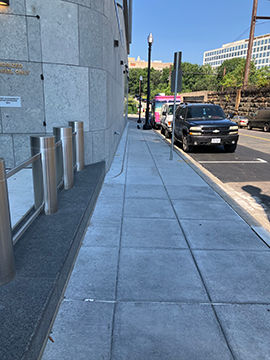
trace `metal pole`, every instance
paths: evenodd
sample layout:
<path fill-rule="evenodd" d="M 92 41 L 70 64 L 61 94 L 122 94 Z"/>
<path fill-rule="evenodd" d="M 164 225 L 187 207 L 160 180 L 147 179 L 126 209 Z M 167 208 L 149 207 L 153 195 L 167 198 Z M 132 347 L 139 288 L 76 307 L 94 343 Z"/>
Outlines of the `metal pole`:
<path fill-rule="evenodd" d="M 145 123 L 143 127 L 144 130 L 149 130 L 151 129 L 151 125 L 149 123 L 149 112 L 150 94 L 150 65 L 151 53 L 151 49 L 152 43 L 150 42 L 148 42 L 149 46 L 148 51 L 148 75 L 147 92 L 147 106 L 146 110 Z"/>
<path fill-rule="evenodd" d="M 179 51 L 177 54 L 176 61 L 176 65 L 175 82 L 174 100 L 173 117 L 172 132 L 172 136 L 170 152 L 170 160 L 173 160 L 173 155 L 174 137 L 175 119 L 176 102 L 177 90 L 178 80 L 178 76 L 179 58 Z"/>
<path fill-rule="evenodd" d="M 63 171 L 64 189 L 69 189 L 73 188 L 74 184 L 73 160 L 72 145 L 72 128 L 70 127 L 54 127 L 53 129 L 53 133 L 55 136 L 55 143 L 62 139 L 62 157 Z"/>
<path fill-rule="evenodd" d="M 72 128 L 72 132 L 76 132 L 75 139 L 76 157 L 76 161 L 77 171 L 83 171 L 84 169 L 84 141 L 83 122 L 81 121 L 69 121 L 68 125 Z"/>
<path fill-rule="evenodd" d="M 11 225 L 10 212 L 8 194 L 6 174 L 5 163 L 4 159 L 0 157 L 0 285 L 3 285 L 9 282 L 14 278 L 16 274 L 14 262 L 14 258 L 12 238 Z"/>
<path fill-rule="evenodd" d="M 256 17 L 257 11 L 258 0 L 254 0 L 253 5 L 252 15 L 250 31 L 248 48 L 246 62 L 245 72 L 243 86 L 244 90 L 246 88 L 248 84 L 248 80 L 250 68 L 250 64 L 251 60 L 252 50 L 254 35 L 256 21 Z"/>
<path fill-rule="evenodd" d="M 31 146 L 31 152 L 32 156 L 33 156 L 40 152 L 41 156 L 40 161 L 35 161 L 32 166 L 34 187 L 35 204 L 36 210 L 42 203 L 44 200 L 44 210 L 46 215 L 50 215 L 55 213 L 58 211 L 57 200 L 57 186 L 55 164 L 55 136 L 45 136 L 47 135 L 38 137 L 30 136 Z"/>
<path fill-rule="evenodd" d="M 139 95 L 140 99 L 139 104 L 139 118 L 138 123 L 141 123 L 141 88 L 142 76 L 140 76 L 139 87 Z"/>

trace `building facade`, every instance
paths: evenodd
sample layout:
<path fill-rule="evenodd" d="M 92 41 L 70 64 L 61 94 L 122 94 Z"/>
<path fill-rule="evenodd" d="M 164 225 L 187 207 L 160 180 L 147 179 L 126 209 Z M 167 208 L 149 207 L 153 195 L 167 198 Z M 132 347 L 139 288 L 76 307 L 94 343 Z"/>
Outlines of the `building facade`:
<path fill-rule="evenodd" d="M 248 49 L 249 39 L 237 41 L 231 43 L 225 44 L 220 48 L 204 52 L 203 61 L 203 65 L 210 64 L 214 68 L 219 66 L 226 60 L 234 58 L 246 58 Z M 270 34 L 265 34 L 254 38 L 252 50 L 252 58 L 255 62 L 256 68 L 259 69 L 265 66 L 270 66 Z"/>
<path fill-rule="evenodd" d="M 9 0 L 9 6 L 0 6 L 0 157 L 4 157 L 7 168 L 11 168 L 30 157 L 30 135 L 52 134 L 54 126 L 68 126 L 68 121 L 82 121 L 84 126 L 85 165 L 105 160 L 107 169 L 109 168 L 120 139 L 118 133 L 122 134 L 126 124 L 127 117 L 124 104 L 127 92 L 129 46 L 131 41 L 132 0 Z"/>
<path fill-rule="evenodd" d="M 139 56 L 136 61 L 134 57 L 128 57 L 128 61 L 129 69 L 136 68 L 148 68 L 148 61 L 141 60 Z M 151 61 L 150 66 L 156 70 L 161 71 L 163 71 L 164 68 L 168 68 L 173 66 L 173 63 L 163 63 L 162 61 L 158 60 L 153 60 L 155 61 Z"/>

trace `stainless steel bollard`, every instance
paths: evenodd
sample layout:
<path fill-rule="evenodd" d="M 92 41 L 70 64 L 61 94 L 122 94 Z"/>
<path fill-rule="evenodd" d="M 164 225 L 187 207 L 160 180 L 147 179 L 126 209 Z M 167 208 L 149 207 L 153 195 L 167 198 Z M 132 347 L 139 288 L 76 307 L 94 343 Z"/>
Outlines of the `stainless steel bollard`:
<path fill-rule="evenodd" d="M 72 130 L 72 132 L 76 132 L 75 140 L 76 154 L 76 159 L 77 171 L 83 171 L 84 169 L 84 139 L 83 122 L 81 121 L 69 121 L 68 125 L 71 126 Z"/>
<path fill-rule="evenodd" d="M 73 188 L 74 184 L 73 160 L 72 147 L 72 128 L 70 127 L 54 127 L 53 129 L 53 133 L 55 136 L 55 141 L 57 142 L 62 139 L 62 155 L 63 171 L 64 189 L 69 189 Z"/>
<path fill-rule="evenodd" d="M 16 274 L 14 262 L 14 258 L 12 236 L 11 228 L 10 209 L 9 204 L 7 184 L 6 175 L 5 162 L 3 158 L 0 158 L 0 285 L 3 285 L 9 282 L 14 278 Z"/>
<path fill-rule="evenodd" d="M 55 136 L 48 136 L 30 136 L 31 148 L 31 155 L 33 156 L 37 154 L 37 153 L 41 153 L 41 159 L 34 162 L 32 167 L 34 188 L 35 205 L 36 209 L 40 207 L 44 200 L 44 210 L 46 215 L 50 215 L 55 213 L 58 211 L 57 200 L 57 184 L 56 180 L 55 157 Z"/>

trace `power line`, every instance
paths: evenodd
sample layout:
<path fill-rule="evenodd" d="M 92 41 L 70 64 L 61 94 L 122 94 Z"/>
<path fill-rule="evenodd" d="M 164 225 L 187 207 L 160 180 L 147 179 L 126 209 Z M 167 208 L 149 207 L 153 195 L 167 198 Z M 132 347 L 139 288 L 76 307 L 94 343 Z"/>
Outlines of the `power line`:
<path fill-rule="evenodd" d="M 233 42 L 237 41 L 239 39 L 246 33 L 250 30 L 250 27 L 248 27 L 243 33 L 236 38 Z M 265 21 L 261 23 L 255 25 L 258 25 L 256 26 L 262 25 L 266 23 L 269 23 L 270 21 L 268 20 L 269 21 Z"/>

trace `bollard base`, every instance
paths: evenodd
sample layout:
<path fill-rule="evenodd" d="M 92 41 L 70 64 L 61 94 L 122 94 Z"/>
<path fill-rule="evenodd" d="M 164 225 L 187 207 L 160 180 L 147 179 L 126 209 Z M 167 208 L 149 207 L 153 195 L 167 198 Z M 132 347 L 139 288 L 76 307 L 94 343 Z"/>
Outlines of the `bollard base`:
<path fill-rule="evenodd" d="M 152 128 L 150 124 L 148 123 L 143 125 L 143 130 L 151 130 Z"/>

